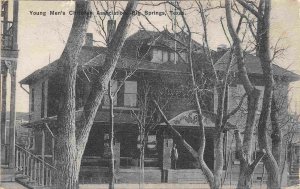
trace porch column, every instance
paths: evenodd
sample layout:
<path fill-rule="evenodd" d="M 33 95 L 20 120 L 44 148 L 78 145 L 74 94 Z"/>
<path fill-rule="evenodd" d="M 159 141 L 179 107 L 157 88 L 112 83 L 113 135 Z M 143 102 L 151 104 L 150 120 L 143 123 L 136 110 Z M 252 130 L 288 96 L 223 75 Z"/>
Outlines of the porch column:
<path fill-rule="evenodd" d="M 53 135 L 51 141 L 52 139 L 51 153 L 52 151 L 52 163 L 54 166 L 55 162 L 55 150 L 54 152 L 55 146 L 55 141 Z"/>
<path fill-rule="evenodd" d="M 163 141 L 163 158 L 162 167 L 164 170 L 171 169 L 171 152 L 173 145 L 173 139 L 171 138 L 164 138 Z"/>
<path fill-rule="evenodd" d="M 45 158 L 45 132 L 46 131 L 42 130 L 42 144 L 41 155 L 43 161 Z"/>
<path fill-rule="evenodd" d="M 7 142 L 6 135 L 7 134 L 6 129 L 6 113 L 7 109 L 6 106 L 7 88 L 7 68 L 3 62 L 5 61 L 1 62 L 2 66 L 2 87 L 1 105 L 2 103 L 1 112 L 1 163 L 7 164 L 7 150 L 6 146 Z"/>
<path fill-rule="evenodd" d="M 15 166 L 15 120 L 16 116 L 15 111 L 15 106 L 16 100 L 15 102 L 16 96 L 16 68 L 17 62 L 15 61 L 11 61 L 10 63 L 10 67 L 9 69 L 11 77 L 11 85 L 10 104 L 10 116 L 9 135 L 9 166 L 10 168 L 14 168 Z"/>
<path fill-rule="evenodd" d="M 44 164 L 45 160 L 45 132 L 46 131 L 42 130 L 42 143 L 41 156 L 43 161 L 42 163 L 41 176 L 42 180 L 41 180 L 42 182 L 42 186 L 44 183 L 44 176 L 45 162 Z"/>
<path fill-rule="evenodd" d="M 6 106 L 7 88 L 7 69 L 5 65 L 3 65 L 2 68 L 3 72 L 2 77 L 2 97 L 1 118 L 1 141 L 4 146 L 6 143 L 6 123 L 6 108 L 7 110 Z"/>
<path fill-rule="evenodd" d="M 162 150 L 162 170 L 161 181 L 165 183 L 168 182 L 168 170 L 171 169 L 171 152 L 173 145 L 173 139 L 168 137 L 169 136 L 163 136 L 163 138 L 162 143 L 163 141 Z"/>

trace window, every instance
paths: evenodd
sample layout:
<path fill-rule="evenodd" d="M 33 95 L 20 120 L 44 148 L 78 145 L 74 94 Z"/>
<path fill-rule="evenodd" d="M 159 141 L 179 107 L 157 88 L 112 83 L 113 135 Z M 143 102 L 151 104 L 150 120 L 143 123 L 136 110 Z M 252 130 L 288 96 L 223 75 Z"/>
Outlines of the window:
<path fill-rule="evenodd" d="M 35 91 L 33 87 L 31 90 L 31 112 L 34 112 L 34 105 L 35 107 L 34 102 L 34 93 Z"/>
<path fill-rule="evenodd" d="M 148 135 L 146 142 L 146 146 L 147 150 L 156 150 L 157 144 L 156 135 Z M 137 142 L 137 148 L 140 149 L 141 147 L 141 135 L 138 135 Z"/>
<path fill-rule="evenodd" d="M 162 62 L 162 58 L 163 54 L 162 50 L 154 49 L 153 50 L 153 57 L 151 61 L 152 62 L 161 63 Z"/>
<path fill-rule="evenodd" d="M 162 62 L 167 62 L 169 59 L 169 53 L 167 51 L 163 51 L 162 56 Z"/>
<path fill-rule="evenodd" d="M 135 81 L 125 81 L 124 86 L 124 106 L 129 107 L 127 106 L 132 107 L 136 107 L 137 101 L 137 82 Z"/>
<path fill-rule="evenodd" d="M 137 103 L 137 82 L 135 81 L 125 81 L 118 94 L 116 96 L 115 94 L 114 102 L 114 106 L 121 107 L 136 107 Z M 118 81 L 113 80 L 112 83 L 112 93 L 114 94 L 118 88 L 120 84 Z M 109 106 L 110 104 L 108 93 L 106 93 L 103 99 L 104 99 L 103 105 L 105 106 Z"/>
<path fill-rule="evenodd" d="M 45 82 L 42 83 L 41 99 L 41 118 L 44 118 L 45 116 Z"/>
<path fill-rule="evenodd" d="M 157 144 L 156 135 L 148 135 L 147 143 L 146 146 L 149 151 L 155 151 L 157 146 Z"/>
<path fill-rule="evenodd" d="M 111 80 L 111 91 L 113 95 L 114 95 L 118 87 L 118 81 L 114 80 Z M 103 98 L 104 100 L 103 104 L 104 106 L 108 106 L 110 105 L 109 94 L 108 96 L 108 91 L 107 91 Z M 115 94 L 114 102 L 113 100 L 114 105 L 117 105 L 117 97 Z"/>
<path fill-rule="evenodd" d="M 175 62 L 175 53 L 169 53 L 169 60 L 173 62 Z"/>
<path fill-rule="evenodd" d="M 187 54 L 184 52 L 180 52 L 182 53 L 178 53 L 180 54 L 180 58 L 184 61 L 187 62 Z"/>
<path fill-rule="evenodd" d="M 171 53 L 170 53 L 167 51 L 165 51 L 157 49 L 153 49 L 153 56 L 151 62 L 160 63 L 168 62 L 171 58 L 169 57 Z M 174 52 L 173 55 L 174 57 Z"/>

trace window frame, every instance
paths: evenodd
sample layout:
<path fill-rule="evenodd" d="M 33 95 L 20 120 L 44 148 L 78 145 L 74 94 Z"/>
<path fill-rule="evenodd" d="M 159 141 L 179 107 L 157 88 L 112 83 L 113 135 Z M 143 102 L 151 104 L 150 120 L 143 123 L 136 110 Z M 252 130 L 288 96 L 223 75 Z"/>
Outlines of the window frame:
<path fill-rule="evenodd" d="M 124 84 L 122 96 L 123 100 L 123 106 L 126 107 L 137 107 L 137 81 L 125 81 Z M 131 105 L 126 105 L 126 95 L 135 95 L 135 101 L 133 106 Z M 134 89 L 136 91 L 132 92 L 127 92 L 126 89 L 126 83 L 130 83 L 130 82 L 135 84 Z"/>
<path fill-rule="evenodd" d="M 35 89 L 33 88 L 31 88 L 31 93 L 30 97 L 31 99 L 30 98 L 31 103 L 30 107 L 30 111 L 33 112 L 35 111 Z"/>

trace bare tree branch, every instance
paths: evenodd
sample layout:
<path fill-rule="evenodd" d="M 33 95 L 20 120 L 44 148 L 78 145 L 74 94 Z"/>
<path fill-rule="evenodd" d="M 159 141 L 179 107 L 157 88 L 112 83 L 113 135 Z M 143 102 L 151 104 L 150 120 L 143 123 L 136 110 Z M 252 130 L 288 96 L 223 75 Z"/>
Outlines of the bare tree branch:
<path fill-rule="evenodd" d="M 258 18 L 261 18 L 261 16 L 258 12 L 258 11 L 253 8 L 253 6 L 252 6 L 243 0 L 238 0 L 236 1 L 240 4 L 246 9 Z"/>
<path fill-rule="evenodd" d="M 247 95 L 246 93 L 245 93 L 240 100 L 240 101 L 236 108 L 234 109 L 229 113 L 225 116 L 224 120 L 228 121 L 226 120 L 230 119 L 230 117 L 237 113 L 240 109 L 243 104 L 244 100 Z"/>
<path fill-rule="evenodd" d="M 165 115 L 156 101 L 155 100 L 153 101 L 156 107 L 160 113 L 162 117 L 163 120 L 167 126 L 171 131 L 171 132 L 175 138 L 176 137 L 179 140 L 186 149 L 190 152 L 194 159 L 199 160 L 198 154 L 185 140 L 181 135 L 169 122 Z"/>

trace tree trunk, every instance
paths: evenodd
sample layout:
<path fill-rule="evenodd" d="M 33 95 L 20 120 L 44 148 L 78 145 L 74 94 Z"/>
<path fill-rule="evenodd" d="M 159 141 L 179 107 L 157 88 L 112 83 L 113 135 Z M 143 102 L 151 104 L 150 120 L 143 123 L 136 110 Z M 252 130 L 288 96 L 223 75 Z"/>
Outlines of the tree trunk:
<path fill-rule="evenodd" d="M 141 134 L 142 132 L 141 137 L 141 143 L 140 141 L 141 146 L 139 159 L 139 168 L 140 172 L 139 177 L 139 188 L 142 189 L 144 188 L 144 167 L 145 151 L 145 143 L 144 134 L 142 131 Z"/>
<path fill-rule="evenodd" d="M 75 89 L 77 70 L 77 59 L 80 51 L 83 44 L 89 20 L 89 16 L 75 15 L 73 23 L 66 46 L 61 56 L 58 68 L 60 83 L 60 94 L 59 99 L 60 101 L 57 119 L 56 142 L 55 148 L 56 154 L 56 160 L 55 165 L 57 169 L 56 180 L 56 187 L 62 189 L 75 189 L 79 188 L 78 181 L 80 166 L 80 162 L 77 158 L 77 152 L 75 132 Z M 76 1 L 75 10 L 80 12 L 89 11 L 91 3 L 83 1 Z"/>
<path fill-rule="evenodd" d="M 198 151 L 194 150 L 193 147 L 188 144 L 179 132 L 175 129 L 173 127 L 169 122 L 165 115 L 156 101 L 154 99 L 154 103 L 156 107 L 162 116 L 162 120 L 166 123 L 167 126 L 170 130 L 174 138 L 174 141 L 179 141 L 184 147 L 192 156 L 198 163 L 203 173 L 207 180 L 210 187 L 211 188 L 213 189 L 214 187 L 214 177 L 212 172 L 209 168 L 205 162 L 203 156 L 204 158 L 205 141 L 204 142 L 202 141 L 200 143 L 201 146 L 199 147 Z M 204 127 L 201 127 L 204 129 L 200 129 L 200 136 L 198 136 L 202 139 L 204 136 L 204 140 L 205 138 Z"/>
<path fill-rule="evenodd" d="M 115 97 L 114 93 L 113 95 L 111 90 L 112 84 L 110 80 L 108 88 L 109 91 L 108 96 L 109 94 L 110 110 L 110 120 L 111 128 L 110 137 L 110 141 L 111 159 L 111 167 L 110 165 L 111 171 L 110 169 L 111 176 L 109 185 L 109 189 L 114 189 L 115 179 L 115 165 L 114 148 L 114 108 L 114 95 Z"/>
<path fill-rule="evenodd" d="M 272 143 L 272 153 L 278 165 L 281 165 L 281 156 L 282 138 L 282 134 L 280 126 L 278 120 L 279 114 L 279 110 L 277 106 L 277 102 L 276 101 L 274 92 L 273 92 L 271 108 L 270 119 L 271 117 L 272 131 L 271 137 Z"/>
<path fill-rule="evenodd" d="M 260 95 L 260 91 L 254 87 L 248 76 L 244 60 L 242 47 L 241 46 L 241 42 L 239 37 L 233 26 L 231 11 L 231 0 L 226 0 L 225 3 L 227 24 L 230 35 L 233 40 L 234 52 L 235 57 L 236 55 L 236 61 L 238 65 L 239 77 L 248 96 L 248 106 L 247 110 L 248 110 L 245 129 L 244 133 L 245 133 L 243 141 L 241 140 L 240 135 L 238 130 L 235 131 L 236 145 L 236 149 L 239 157 L 240 163 L 240 170 L 239 179 L 237 187 L 238 189 L 247 188 L 251 188 L 251 177 L 259 161 L 260 161 L 264 154 L 256 158 L 251 164 L 252 158 L 252 147 L 254 130 L 255 126 L 256 116 L 256 112 L 258 108 L 258 104 Z"/>
<path fill-rule="evenodd" d="M 220 189 L 221 187 L 222 179 L 223 167 L 224 163 L 223 144 L 224 133 L 222 132 L 218 132 L 216 138 L 215 136 L 214 144 L 215 142 L 214 149 L 215 160 L 214 171 L 214 189 Z"/>
<path fill-rule="evenodd" d="M 248 171 L 249 164 L 248 164 L 244 162 L 240 162 L 240 171 L 237 187 L 237 189 L 250 189 L 251 187 L 251 182 L 252 174 L 249 174 Z"/>
<path fill-rule="evenodd" d="M 270 52 L 270 18 L 271 4 L 271 0 L 261 0 L 260 3 L 259 10 L 262 14 L 258 21 L 257 25 L 258 47 L 257 53 L 261 63 L 265 85 L 262 107 L 261 113 L 258 125 L 258 136 L 259 146 L 261 150 L 266 150 L 266 156 L 264 159 L 264 161 L 268 175 L 268 188 L 272 189 L 276 189 L 281 188 L 280 183 L 279 171 L 279 167 L 272 153 L 270 145 L 268 141 L 268 120 L 270 115 L 274 81 L 273 77 L 272 62 Z"/>
<path fill-rule="evenodd" d="M 136 9 L 137 4 L 138 0 L 129 0 L 123 14 L 123 15 L 114 34 L 110 43 L 109 43 L 107 48 L 108 52 L 107 52 L 104 64 L 101 68 L 99 75 L 95 81 L 93 82 L 92 89 L 90 93 L 86 103 L 84 106 L 83 112 L 78 122 L 76 132 L 76 139 L 77 148 L 83 151 L 87 142 L 90 130 L 97 112 L 98 108 L 101 103 L 103 96 L 107 90 L 108 83 L 112 75 L 120 55 L 120 53 L 124 43 L 128 28 L 130 26 L 133 15 L 131 12 Z M 79 157 L 81 160 L 82 153 L 79 153 L 78 159 Z"/>
<path fill-rule="evenodd" d="M 60 103 L 57 120 L 56 136 L 56 163 L 57 173 L 55 177 L 56 179 L 56 186 L 60 189 L 74 189 L 78 188 L 78 177 L 80 168 L 81 160 L 95 116 L 103 96 L 107 89 L 108 84 L 116 65 L 127 34 L 127 30 L 131 22 L 133 15 L 129 14 L 137 7 L 137 0 L 131 0 L 128 3 L 112 40 L 108 46 L 108 50 L 103 67 L 102 68 L 99 76 L 93 84 L 92 90 L 84 107 L 83 113 L 79 120 L 75 126 L 75 89 L 77 69 L 77 59 L 83 43 L 86 32 L 89 19 L 88 13 L 83 15 L 77 14 L 74 17 L 72 28 L 67 43 L 59 61 L 58 68 L 60 83 Z M 75 12 L 90 12 L 90 1 L 76 1 L 75 8 Z"/>
<path fill-rule="evenodd" d="M 200 134 L 199 139 L 200 137 L 199 144 L 199 149 L 198 149 L 196 158 L 197 158 L 200 165 L 200 167 L 211 189 L 212 188 L 214 187 L 214 176 L 212 172 L 209 168 L 204 160 L 204 152 L 206 144 L 205 127 L 203 121 L 204 117 L 202 113 L 202 109 L 200 103 L 200 99 L 198 93 L 198 92 L 195 88 L 193 89 L 194 93 L 194 96 L 196 104 L 196 109 L 198 114 L 199 130 Z M 191 75 L 191 79 L 193 87 L 197 86 L 196 80 L 193 68 L 192 47 L 192 38 L 190 28 L 189 28 L 184 16 L 182 17 L 188 30 L 188 57 L 189 67 Z"/>
<path fill-rule="evenodd" d="M 56 187 L 56 188 L 67 189 L 78 189 L 79 187 L 78 183 L 79 179 L 80 162 L 76 159 L 77 152 L 76 150 L 76 146 L 72 143 L 75 142 L 71 139 L 67 140 L 67 135 L 68 135 L 65 130 L 64 132 L 65 132 L 64 136 L 62 135 L 56 138 L 56 158 L 56 163 L 55 165 L 57 169 L 57 174 L 55 175 Z"/>

